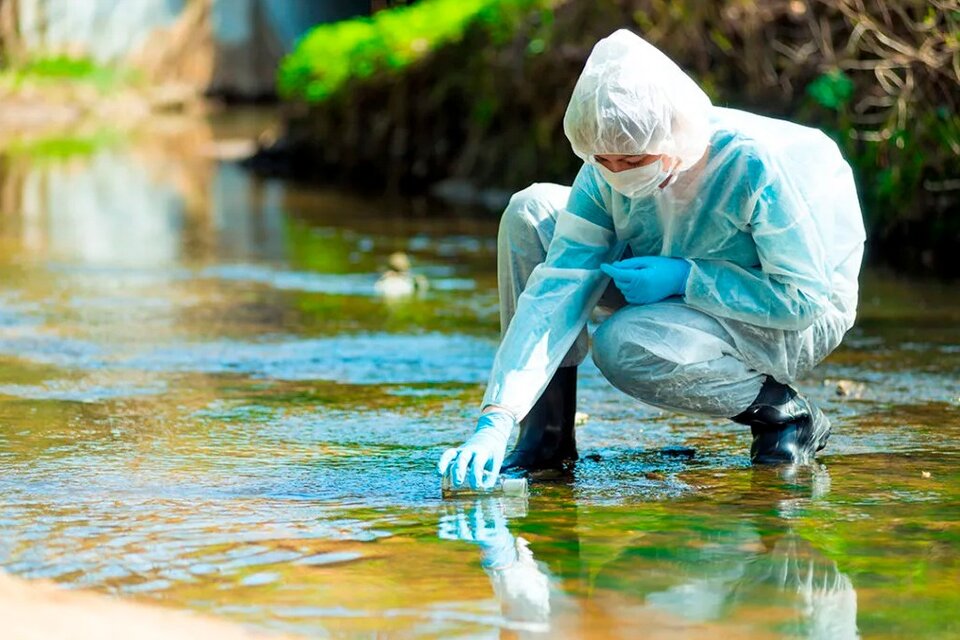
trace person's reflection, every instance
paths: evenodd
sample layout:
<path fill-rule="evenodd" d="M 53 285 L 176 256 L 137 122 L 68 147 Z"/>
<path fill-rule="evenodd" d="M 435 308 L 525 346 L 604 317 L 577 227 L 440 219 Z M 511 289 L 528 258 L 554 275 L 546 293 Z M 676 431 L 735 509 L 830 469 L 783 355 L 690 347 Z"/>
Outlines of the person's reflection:
<path fill-rule="evenodd" d="M 704 557 L 700 576 L 696 571 L 688 572 L 684 580 L 665 589 L 648 593 L 646 599 L 647 605 L 685 619 L 699 622 L 720 621 L 738 616 L 741 612 L 766 610 L 774 612 L 778 619 L 777 628 L 784 636 L 836 640 L 859 637 L 856 624 L 857 606 L 856 593 L 848 576 L 842 573 L 835 562 L 823 556 L 805 539 L 789 528 L 759 537 L 759 547 L 755 553 L 745 553 L 725 566 L 726 572 L 721 572 Z M 757 531 L 747 529 L 741 541 L 748 541 Z M 785 611 L 792 612 L 788 619 L 781 619 Z"/>
<path fill-rule="evenodd" d="M 507 519 L 526 515 L 526 498 L 484 496 L 473 501 L 449 503 L 447 511 L 439 520 L 439 537 L 443 539 L 461 540 L 475 543 L 480 547 L 482 568 L 488 575 L 505 619 L 519 628 L 535 631 L 547 631 L 551 611 L 550 598 L 550 578 L 535 560 L 526 540 L 511 533 L 507 525 Z"/>
<path fill-rule="evenodd" d="M 836 640 L 859 637 L 857 625 L 857 596 L 850 578 L 840 571 L 836 562 L 825 557 L 805 539 L 788 529 L 782 536 L 765 539 L 765 543 L 772 544 L 762 561 L 748 563 L 746 572 L 737 585 L 737 599 L 742 598 L 752 590 L 761 598 L 765 588 L 772 587 L 785 594 L 793 594 L 795 615 L 791 622 L 780 627 L 785 634 L 801 637 Z"/>
<path fill-rule="evenodd" d="M 507 622 L 539 623 L 546 631 L 551 615 L 556 622 L 560 583 L 568 595 L 583 598 L 581 614 L 591 611 L 591 622 L 566 616 L 566 627 L 603 622 L 612 637 L 640 624 L 670 624 L 670 619 L 717 626 L 721 632 L 725 625 L 764 619 L 781 634 L 793 637 L 839 640 L 858 637 L 856 592 L 848 576 L 817 548 L 818 533 L 805 529 L 799 514 L 829 492 L 829 477 L 824 469 L 809 470 L 750 471 L 749 485 L 736 501 L 689 502 L 669 508 L 654 503 L 634 510 L 578 504 L 572 492 L 552 491 L 550 512 L 523 518 L 526 504 L 493 497 L 450 505 L 440 521 L 440 538 L 472 541 L 480 546 L 482 567 L 488 573 Z M 539 536 L 533 550 L 507 527 L 507 519 L 515 519 L 517 534 L 526 529 L 542 532 L 548 523 L 550 536 Z M 641 599 L 647 620 L 637 619 L 638 609 L 624 606 L 623 595 Z"/>
<path fill-rule="evenodd" d="M 751 470 L 751 490 L 732 513 L 722 511 L 716 514 L 726 522 L 723 535 L 705 540 L 703 534 L 693 540 L 694 552 L 682 556 L 678 572 L 683 579 L 666 588 L 646 593 L 647 605 L 686 619 L 700 621 L 721 621 L 746 612 L 771 611 L 778 617 L 777 631 L 785 636 L 837 640 L 859 637 L 857 626 L 857 598 L 852 582 L 839 568 L 835 561 L 827 557 L 795 529 L 791 521 L 804 506 L 825 496 L 829 490 L 829 478 L 825 468 L 784 467 L 778 470 Z M 786 621 L 782 618 L 785 611 L 793 612 Z"/>

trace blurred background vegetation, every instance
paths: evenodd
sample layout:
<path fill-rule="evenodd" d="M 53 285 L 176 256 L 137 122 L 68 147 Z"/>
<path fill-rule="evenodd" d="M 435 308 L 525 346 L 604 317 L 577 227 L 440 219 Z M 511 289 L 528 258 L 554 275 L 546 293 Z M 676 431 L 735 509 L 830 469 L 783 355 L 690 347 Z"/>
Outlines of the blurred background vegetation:
<path fill-rule="evenodd" d="M 510 193 L 535 181 L 571 182 L 579 165 L 561 130 L 567 99 L 593 44 L 616 29 L 629 27 L 661 48 L 693 76 L 718 105 L 741 108 L 822 128 L 837 141 L 857 173 L 870 239 L 868 258 L 911 272 L 959 275 L 960 263 L 951 259 L 960 245 L 960 0 L 423 0 L 136 0 L 120 12 L 110 0 L 0 0 L 0 132 L 0 148 L 48 148 L 48 140 L 22 139 L 28 123 L 57 120 L 73 128 L 47 137 L 70 149 L 69 138 L 109 139 L 103 129 L 138 125 L 156 111 L 195 111 L 196 100 L 213 95 L 229 101 L 281 99 L 282 127 L 267 136 L 249 166 L 261 173 L 413 194 L 431 193 L 451 200 L 481 203 L 496 212 Z M 38 109 L 43 101 L 56 103 L 57 109 Z"/>
<path fill-rule="evenodd" d="M 820 127 L 837 141 L 856 171 L 871 238 L 870 258 L 915 271 L 960 273 L 952 254 L 960 245 L 960 4 L 955 0 L 669 0 L 423 0 L 364 17 L 315 27 L 281 63 L 277 83 L 282 97 L 294 105 L 280 153 L 266 155 L 265 169 L 298 173 L 303 177 L 353 181 L 413 192 L 431 189 L 465 199 L 490 200 L 535 181 L 571 181 L 578 165 L 561 130 L 567 97 L 595 40 L 621 27 L 631 28 L 663 49 L 701 84 L 716 104 L 740 108 Z"/>

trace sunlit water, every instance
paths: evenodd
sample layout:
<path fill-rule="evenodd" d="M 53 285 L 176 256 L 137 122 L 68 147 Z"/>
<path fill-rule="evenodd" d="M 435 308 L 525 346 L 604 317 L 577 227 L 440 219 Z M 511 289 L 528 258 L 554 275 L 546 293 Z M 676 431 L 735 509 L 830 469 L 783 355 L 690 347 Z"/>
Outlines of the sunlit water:
<path fill-rule="evenodd" d="M 216 140 L 252 131 L 230 122 L 142 137 L 76 158 L 20 152 L 0 160 L 0 566 L 13 573 L 222 615 L 256 627 L 315 636 L 513 637 L 549 632 L 554 637 L 960 637 L 960 299 L 951 285 L 913 283 L 878 275 L 866 278 L 861 321 L 838 352 L 801 385 L 833 416 L 835 433 L 817 467 L 792 472 L 750 468 L 743 427 L 660 413 L 617 393 L 588 365 L 582 368 L 579 408 L 590 416 L 578 432 L 583 457 L 571 482 L 535 485 L 530 499 L 441 500 L 433 466 L 440 452 L 468 434 L 496 344 L 495 221 L 419 202 L 390 202 L 253 178 L 235 164 L 216 160 Z M 393 251 L 405 251 L 432 286 L 421 296 L 385 301 L 374 286 Z"/>

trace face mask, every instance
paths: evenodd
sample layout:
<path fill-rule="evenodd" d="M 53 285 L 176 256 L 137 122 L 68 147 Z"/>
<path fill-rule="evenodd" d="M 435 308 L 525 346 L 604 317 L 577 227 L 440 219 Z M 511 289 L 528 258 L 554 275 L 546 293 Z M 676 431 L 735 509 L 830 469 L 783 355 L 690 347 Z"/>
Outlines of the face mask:
<path fill-rule="evenodd" d="M 649 195 L 655 191 L 659 185 L 672 176 L 670 172 L 664 169 L 662 161 L 659 160 L 651 164 L 618 172 L 614 172 L 599 164 L 597 166 L 605 181 L 616 191 L 630 198 L 639 198 Z"/>

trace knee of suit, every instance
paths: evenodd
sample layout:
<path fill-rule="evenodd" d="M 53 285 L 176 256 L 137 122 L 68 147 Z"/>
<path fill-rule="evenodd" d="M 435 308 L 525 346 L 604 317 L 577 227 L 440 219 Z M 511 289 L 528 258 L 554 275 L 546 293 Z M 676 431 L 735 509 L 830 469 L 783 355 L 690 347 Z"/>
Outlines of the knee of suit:
<path fill-rule="evenodd" d="M 627 322 L 618 321 L 616 313 L 599 326 L 593 336 L 592 349 L 592 356 L 595 364 L 607 380 L 616 387 L 622 390 L 628 387 L 632 388 L 637 384 L 638 373 L 645 372 L 642 378 L 666 376 L 677 368 L 677 364 L 664 359 L 645 348 L 631 339 L 627 332 L 629 327 Z"/>
<path fill-rule="evenodd" d="M 537 233 L 546 221 L 555 219 L 557 210 L 565 205 L 564 187 L 549 183 L 535 183 L 513 194 L 508 203 L 502 215 L 500 223 L 500 233 L 501 239 L 505 237 L 514 238 L 528 236 L 531 232 Z"/>

